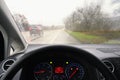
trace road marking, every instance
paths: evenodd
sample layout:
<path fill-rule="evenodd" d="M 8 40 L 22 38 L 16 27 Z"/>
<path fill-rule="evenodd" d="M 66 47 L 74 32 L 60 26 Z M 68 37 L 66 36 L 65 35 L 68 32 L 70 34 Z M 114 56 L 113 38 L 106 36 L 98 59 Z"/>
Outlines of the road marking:
<path fill-rule="evenodd" d="M 60 33 L 61 30 L 57 32 L 55 36 L 54 36 L 50 42 L 50 44 L 54 44 L 53 43 L 57 37 L 59 35 L 57 34 L 61 34 Z"/>

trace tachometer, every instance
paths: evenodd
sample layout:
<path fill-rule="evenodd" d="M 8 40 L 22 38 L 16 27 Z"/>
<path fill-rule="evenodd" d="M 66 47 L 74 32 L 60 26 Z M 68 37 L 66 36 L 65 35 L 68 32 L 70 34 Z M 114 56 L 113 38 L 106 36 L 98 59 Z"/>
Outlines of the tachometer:
<path fill-rule="evenodd" d="M 52 75 L 52 66 L 49 64 L 45 63 L 41 63 L 37 65 L 34 70 L 34 76 L 36 80 L 47 80 L 51 79 Z"/>
<path fill-rule="evenodd" d="M 84 76 L 85 73 L 83 67 L 79 64 L 75 63 L 71 63 L 73 64 L 69 64 L 66 68 L 66 71 L 65 72 L 68 80 L 82 80 Z"/>

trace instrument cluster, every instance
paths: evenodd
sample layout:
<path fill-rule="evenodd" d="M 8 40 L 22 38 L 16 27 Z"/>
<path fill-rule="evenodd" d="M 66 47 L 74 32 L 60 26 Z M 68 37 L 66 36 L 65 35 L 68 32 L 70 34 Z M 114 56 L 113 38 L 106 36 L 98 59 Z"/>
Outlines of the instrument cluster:
<path fill-rule="evenodd" d="M 85 70 L 83 66 L 81 64 L 67 61 L 59 64 L 59 63 L 51 61 L 47 62 L 36 64 L 36 66 L 34 66 L 33 75 L 34 73 L 34 79 L 37 80 L 83 80 L 85 74 Z"/>

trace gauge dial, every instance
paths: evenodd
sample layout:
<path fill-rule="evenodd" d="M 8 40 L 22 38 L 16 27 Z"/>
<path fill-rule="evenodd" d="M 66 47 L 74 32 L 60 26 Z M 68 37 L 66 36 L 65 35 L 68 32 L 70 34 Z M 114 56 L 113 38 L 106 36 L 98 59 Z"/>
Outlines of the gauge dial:
<path fill-rule="evenodd" d="M 70 64 L 69 64 L 66 69 L 65 74 L 66 72 L 67 78 L 69 80 L 82 80 L 84 76 L 85 73 L 83 68 L 80 64 L 74 63 Z"/>
<path fill-rule="evenodd" d="M 51 79 L 52 75 L 52 66 L 49 64 L 45 63 L 41 63 L 37 65 L 34 70 L 34 76 L 36 80 L 47 80 Z"/>

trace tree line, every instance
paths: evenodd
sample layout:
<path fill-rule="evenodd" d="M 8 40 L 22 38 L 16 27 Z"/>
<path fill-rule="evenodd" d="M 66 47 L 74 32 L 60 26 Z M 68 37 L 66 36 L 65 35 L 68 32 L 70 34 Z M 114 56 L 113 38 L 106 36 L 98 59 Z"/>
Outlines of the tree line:
<path fill-rule="evenodd" d="M 71 15 L 66 18 L 64 22 L 65 26 L 66 29 L 74 31 L 111 31 L 114 25 L 114 21 L 109 17 L 109 15 L 104 13 L 101 8 L 101 5 L 97 4 L 91 4 L 91 5 L 81 8 L 76 9 Z"/>

